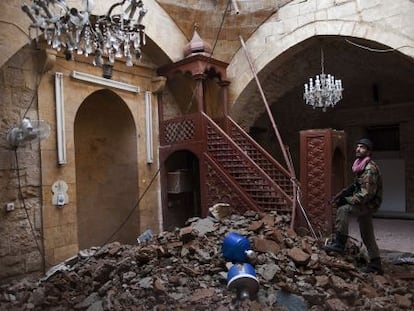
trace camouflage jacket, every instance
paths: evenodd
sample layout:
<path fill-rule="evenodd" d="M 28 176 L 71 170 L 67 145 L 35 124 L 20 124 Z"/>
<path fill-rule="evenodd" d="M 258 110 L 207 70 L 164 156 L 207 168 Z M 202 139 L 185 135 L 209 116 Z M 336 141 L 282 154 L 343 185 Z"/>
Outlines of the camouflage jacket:
<path fill-rule="evenodd" d="M 352 205 L 357 205 L 369 208 L 369 210 L 376 211 L 378 210 L 382 202 L 382 193 L 383 189 L 382 180 L 382 176 L 378 166 L 374 161 L 370 160 L 365 167 L 363 171 L 355 176 L 355 181 L 354 181 L 357 186 L 354 191 L 352 195 L 345 198 L 348 203 Z"/>

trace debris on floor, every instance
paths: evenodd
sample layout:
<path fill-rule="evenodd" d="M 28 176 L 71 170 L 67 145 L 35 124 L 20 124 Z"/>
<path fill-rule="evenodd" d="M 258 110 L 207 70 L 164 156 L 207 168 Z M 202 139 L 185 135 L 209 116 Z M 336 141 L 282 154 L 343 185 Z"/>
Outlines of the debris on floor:
<path fill-rule="evenodd" d="M 258 310 L 329 310 L 333 311 L 348 310 L 414 310 L 414 279 L 405 277 L 413 273 L 412 265 L 396 265 L 384 261 L 385 275 L 364 274 L 358 271 L 362 266 L 356 254 L 335 257 L 329 256 L 321 249 L 322 242 L 308 236 L 298 236 L 289 226 L 289 216 L 272 213 L 247 212 L 241 215 L 221 213 L 219 217 L 195 218 L 189 219 L 186 227 L 153 235 L 150 240 L 143 239 L 138 245 L 125 245 L 115 242 L 103 246 L 80 251 L 78 255 L 50 270 L 46 277 L 36 281 L 28 278 L 0 285 L 0 305 L 2 310 L 86 310 L 90 311 L 113 310 Z M 236 263 L 227 262 L 222 253 L 222 244 L 225 236 L 231 232 L 235 232 L 248 238 L 256 255 L 251 263 L 254 270 L 249 272 L 255 279 L 255 298 L 240 299 L 240 295 L 228 285 L 228 269 Z M 231 283 L 236 279 L 231 276 Z"/>

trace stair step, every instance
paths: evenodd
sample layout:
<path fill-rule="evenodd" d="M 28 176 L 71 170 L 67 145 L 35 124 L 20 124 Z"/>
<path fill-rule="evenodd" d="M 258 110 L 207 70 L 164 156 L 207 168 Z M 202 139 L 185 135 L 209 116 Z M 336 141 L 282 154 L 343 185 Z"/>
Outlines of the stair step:
<path fill-rule="evenodd" d="M 252 183 L 250 182 L 243 182 L 241 181 L 237 183 L 239 184 L 239 185 L 243 187 L 248 186 L 252 186 Z M 264 183 L 257 183 L 253 185 L 256 187 L 269 187 L 268 184 Z"/>
<path fill-rule="evenodd" d="M 263 206 L 276 205 L 284 205 L 287 203 L 280 201 L 281 202 L 276 202 L 272 201 L 274 202 L 255 202 L 258 204 Z"/>
<path fill-rule="evenodd" d="M 257 149 L 255 143 L 245 136 L 241 130 L 236 127 L 231 127 L 230 137 L 240 147 L 244 154 L 239 154 L 240 150 L 233 148 L 232 143 L 228 141 L 228 138 L 224 135 L 211 123 L 207 123 L 207 152 L 224 170 L 253 201 L 261 209 L 290 211 L 290 208 L 286 207 L 286 199 L 273 187 L 272 182 L 267 179 L 267 177 L 262 177 L 261 173 L 257 171 L 255 165 L 249 163 L 250 159 L 261 168 L 270 178 L 270 179 L 283 188 L 286 188 L 291 182 L 283 180 L 284 174 L 278 170 L 270 160 L 262 153 L 260 149 Z M 244 158 L 246 154 L 249 159 Z"/>
<path fill-rule="evenodd" d="M 225 163 L 223 166 L 230 169 L 233 168 L 242 168 L 246 169 L 248 166 L 244 164 L 239 164 L 229 163 Z"/>
<path fill-rule="evenodd" d="M 275 193 L 268 189 L 267 190 L 265 189 L 259 190 L 261 189 L 250 189 L 249 193 L 250 192 L 255 192 L 251 194 L 252 196 L 257 197 L 263 196 L 270 197 L 277 197 Z"/>
<path fill-rule="evenodd" d="M 263 179 L 259 178 L 247 175 L 248 176 L 237 176 L 231 175 L 234 179 L 238 181 L 241 180 L 249 180 L 249 183 L 247 184 L 251 185 L 252 184 L 252 180 L 261 180 Z"/>
<path fill-rule="evenodd" d="M 258 204 L 263 204 L 267 205 L 272 204 L 285 204 L 286 202 L 282 200 L 253 200 Z"/>
<path fill-rule="evenodd" d="M 208 149 L 208 152 L 212 155 L 216 157 L 217 156 L 224 155 L 228 155 L 235 156 L 236 154 L 237 153 L 233 151 L 229 148 L 224 149 L 224 148 L 222 149 L 217 149 L 211 150 L 213 149 Z"/>
<path fill-rule="evenodd" d="M 259 204 L 280 204 L 285 203 L 284 201 L 280 200 L 262 200 L 254 199 L 253 197 L 253 200 L 257 202 Z"/>

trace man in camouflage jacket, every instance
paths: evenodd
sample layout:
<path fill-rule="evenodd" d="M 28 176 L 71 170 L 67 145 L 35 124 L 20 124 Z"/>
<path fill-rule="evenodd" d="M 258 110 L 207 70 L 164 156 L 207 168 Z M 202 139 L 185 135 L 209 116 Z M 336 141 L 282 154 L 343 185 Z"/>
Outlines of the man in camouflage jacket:
<path fill-rule="evenodd" d="M 352 169 L 355 175 L 354 183 L 344 191 L 334 197 L 333 204 L 337 206 L 336 220 L 335 223 L 336 234 L 334 240 L 328 244 L 324 246 L 325 251 L 332 252 L 343 253 L 348 236 L 349 217 L 351 214 L 357 216 L 361 238 L 367 249 L 370 261 L 367 268 L 362 271 L 369 273 L 383 273 L 379 250 L 375 238 L 372 218 L 374 213 L 379 209 L 382 201 L 382 177 L 378 166 L 371 158 L 371 154 L 373 145 L 370 140 L 363 138 L 357 142 L 356 151 L 356 159 L 353 165 Z"/>

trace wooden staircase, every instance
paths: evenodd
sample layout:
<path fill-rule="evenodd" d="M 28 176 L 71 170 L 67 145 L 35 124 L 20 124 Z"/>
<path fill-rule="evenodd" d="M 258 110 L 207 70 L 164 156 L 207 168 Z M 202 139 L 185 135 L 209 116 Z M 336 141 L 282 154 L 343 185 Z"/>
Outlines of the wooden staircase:
<path fill-rule="evenodd" d="M 227 203 L 239 211 L 253 210 L 260 211 L 274 210 L 285 213 L 291 213 L 294 204 L 293 187 L 289 172 L 259 145 L 239 126 L 229 117 L 220 120 L 221 127 L 202 111 L 178 118 L 164 121 L 160 128 L 161 145 L 164 145 L 164 159 L 166 150 L 170 153 L 175 150 L 190 150 L 196 154 L 199 159 L 200 171 L 200 179 L 201 209 L 204 215 L 208 214 L 208 208 L 217 203 Z"/>
<path fill-rule="evenodd" d="M 292 203 L 287 187 L 284 189 L 278 184 L 282 176 L 284 186 L 289 179 L 288 175 L 274 159 L 272 162 L 262 148 L 255 143 L 249 136 L 228 117 L 231 128 L 230 137 L 211 119 L 207 115 L 203 114 L 203 120 L 206 130 L 206 150 L 204 156 L 211 167 L 216 170 L 216 173 L 226 179 L 227 183 L 227 188 L 239 193 L 242 197 L 248 207 L 255 210 L 277 210 L 284 211 L 289 210 Z M 215 202 L 207 202 L 211 205 Z"/>

